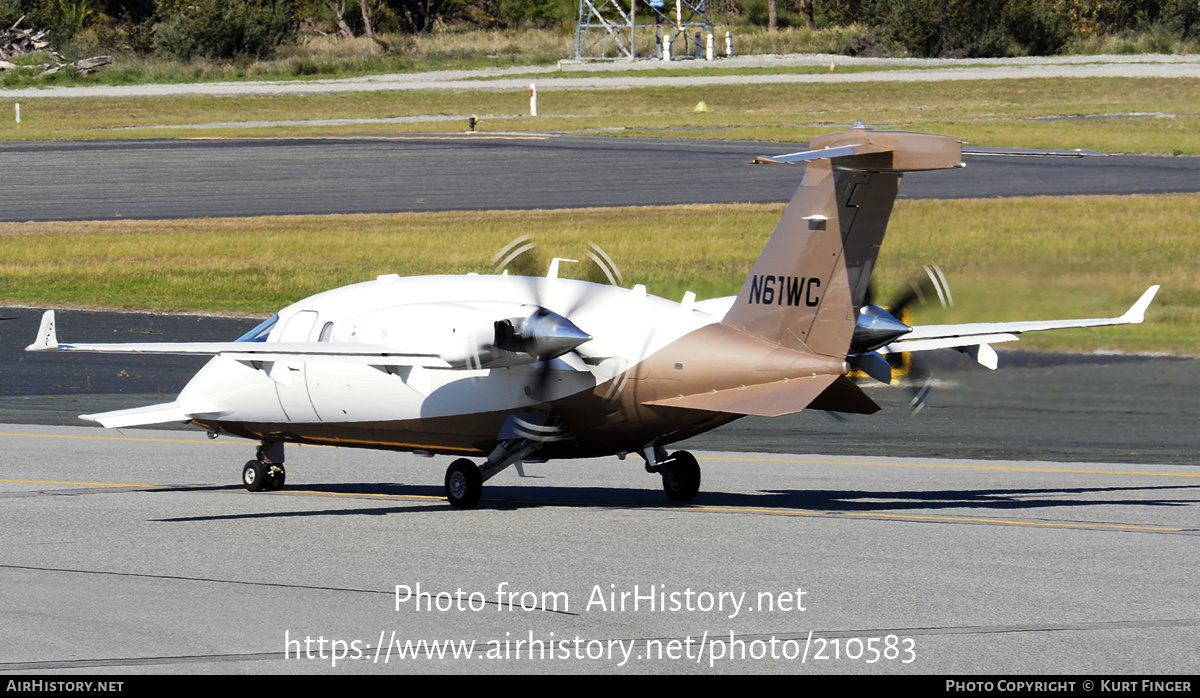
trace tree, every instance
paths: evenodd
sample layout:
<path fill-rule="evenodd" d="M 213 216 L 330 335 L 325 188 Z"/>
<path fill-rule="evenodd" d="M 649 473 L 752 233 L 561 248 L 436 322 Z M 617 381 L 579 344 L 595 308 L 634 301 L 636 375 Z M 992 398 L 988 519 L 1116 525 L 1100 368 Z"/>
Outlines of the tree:
<path fill-rule="evenodd" d="M 165 20 L 158 28 L 155 43 L 158 51 L 186 61 L 196 55 L 226 59 L 244 56 L 255 58 L 269 57 L 279 45 L 296 41 L 300 24 L 288 0 L 160 0 L 159 13 Z"/>

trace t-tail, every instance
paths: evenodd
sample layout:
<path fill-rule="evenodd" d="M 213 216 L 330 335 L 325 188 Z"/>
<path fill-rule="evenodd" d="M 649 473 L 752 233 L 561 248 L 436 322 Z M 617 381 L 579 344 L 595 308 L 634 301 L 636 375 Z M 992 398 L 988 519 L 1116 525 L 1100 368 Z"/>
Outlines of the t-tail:
<path fill-rule="evenodd" d="M 856 310 L 862 305 L 903 173 L 962 167 L 962 140 L 945 136 L 909 132 L 878 131 L 858 126 L 849 130 L 813 139 L 808 151 L 761 159 L 754 162 L 807 162 L 806 174 L 723 322 L 729 326 L 788 349 L 839 358 L 847 356 L 856 323 Z"/>
<path fill-rule="evenodd" d="M 844 375 L 851 365 L 886 383 L 891 381 L 891 368 L 877 350 L 914 330 L 879 307 L 860 314 L 903 173 L 963 167 L 964 155 L 1017 156 L 1077 156 L 1097 154 L 1092 152 L 964 147 L 959 138 L 903 131 L 877 131 L 857 125 L 849 130 L 813 139 L 808 151 L 755 159 L 759 163 L 807 163 L 806 175 L 722 322 L 702 328 L 676 344 L 702 347 L 689 352 L 676 345 L 655 358 L 665 366 L 649 366 L 647 376 L 671 375 L 666 366 L 701 368 L 707 380 L 689 385 L 685 379 L 665 380 L 646 404 L 768 416 L 776 416 L 808 408 L 849 413 L 872 413 L 880 407 Z M 968 348 L 999 339 L 994 334 L 967 340 L 937 336 L 938 347 Z M 1126 318 L 1085 322 L 1120 325 Z"/>

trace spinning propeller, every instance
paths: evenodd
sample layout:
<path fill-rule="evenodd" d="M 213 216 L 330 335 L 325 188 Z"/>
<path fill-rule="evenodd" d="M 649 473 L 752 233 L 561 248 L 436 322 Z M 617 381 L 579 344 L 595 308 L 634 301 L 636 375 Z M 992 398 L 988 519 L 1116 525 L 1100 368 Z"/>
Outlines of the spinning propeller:
<path fill-rule="evenodd" d="M 540 267 L 537 252 L 538 245 L 528 236 L 520 236 L 503 247 L 492 259 L 497 274 L 515 271 L 514 277 L 527 282 L 534 309 L 527 317 L 500 320 L 495 323 L 494 346 L 507 351 L 525 353 L 536 359 L 536 375 L 528 394 L 532 403 L 545 403 L 552 377 L 553 361 L 557 359 L 573 368 L 583 367 L 583 358 L 575 349 L 593 338 L 574 324 L 569 318 L 584 308 L 598 296 L 585 290 L 572 299 L 553 297 L 559 287 L 558 270 L 562 262 L 573 263 L 577 260 L 556 257 L 551 262 L 546 276 L 537 275 L 536 269 Z M 605 280 L 618 286 L 624 278 L 609 255 L 595 243 L 588 243 L 588 256 Z M 562 312 L 551 310 L 548 306 L 560 308 Z"/>
<path fill-rule="evenodd" d="M 872 304 L 872 294 L 870 285 L 858 314 L 851 342 L 849 362 L 852 366 L 881 382 L 891 385 L 894 365 L 877 351 L 910 332 L 912 328 L 904 321 L 912 304 L 916 302 L 923 303 L 936 296 L 943 308 L 953 308 L 953 299 L 945 275 L 937 265 L 928 265 L 923 268 L 925 276 L 909 280 L 907 290 L 886 307 Z M 910 402 L 909 407 L 914 414 L 922 409 L 930 393 L 932 382 L 932 375 L 909 364 L 909 377 L 916 379 L 919 371 L 925 379 Z"/>

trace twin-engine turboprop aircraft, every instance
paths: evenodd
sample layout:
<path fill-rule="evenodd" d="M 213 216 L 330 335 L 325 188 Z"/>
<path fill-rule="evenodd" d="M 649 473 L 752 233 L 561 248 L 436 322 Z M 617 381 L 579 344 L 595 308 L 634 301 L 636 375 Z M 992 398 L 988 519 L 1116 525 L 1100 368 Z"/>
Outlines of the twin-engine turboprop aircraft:
<path fill-rule="evenodd" d="M 455 508 L 476 506 L 485 480 L 522 461 L 638 453 L 674 500 L 692 500 L 702 479 L 696 459 L 686 451 L 667 452 L 666 446 L 748 415 L 775 416 L 811 409 L 868 414 L 880 409 L 847 375 L 853 366 L 886 383 L 892 375 L 884 354 L 950 348 L 966 352 L 991 369 L 997 366 L 993 343 L 1016 340 L 1023 331 L 1140 323 L 1158 287 L 1151 287 L 1122 317 L 1101 319 L 909 327 L 879 306 L 865 303 L 868 284 L 903 172 L 961 167 L 963 154 L 1022 155 L 1080 155 L 1075 151 L 967 150 L 957 138 L 916 133 L 878 131 L 859 127 L 812 140 L 811 150 L 759 161 L 808 163 L 806 175 L 737 296 L 698 301 L 690 291 L 679 303 L 649 295 L 642 284 L 630 289 L 560 278 L 556 259 L 545 278 L 502 275 L 384 277 L 311 296 L 288 307 L 236 341 L 220 343 L 60 344 L 52 311 L 46 312 L 32 350 L 214 355 L 171 403 L 84 416 L 109 428 L 175 422 L 260 441 L 256 457 L 244 466 L 243 482 L 251 492 L 284 486 L 284 443 L 323 444 L 458 456 L 445 473 L 446 496 Z"/>

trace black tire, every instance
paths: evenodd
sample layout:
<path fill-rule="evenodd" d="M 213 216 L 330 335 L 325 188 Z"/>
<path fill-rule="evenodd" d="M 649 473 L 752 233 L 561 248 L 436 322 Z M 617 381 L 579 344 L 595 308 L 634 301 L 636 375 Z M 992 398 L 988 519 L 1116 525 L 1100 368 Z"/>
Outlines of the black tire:
<path fill-rule="evenodd" d="M 251 492 L 258 492 L 267 488 L 269 484 L 269 479 L 266 466 L 261 462 L 257 460 L 251 460 L 246 463 L 243 470 L 243 483 L 246 489 Z"/>
<path fill-rule="evenodd" d="M 661 470 L 664 490 L 669 498 L 675 501 L 691 501 L 697 496 L 701 483 L 701 471 L 697 461 L 688 451 L 678 451 L 671 455 L 669 459 L 661 465 Z"/>
<path fill-rule="evenodd" d="M 447 499 L 452 507 L 459 509 L 470 509 L 475 507 L 481 498 L 482 490 L 482 477 L 478 467 L 471 461 L 467 459 L 458 459 L 451 464 L 447 470 L 445 480 L 445 487 Z"/>
<path fill-rule="evenodd" d="M 269 478 L 267 489 L 274 491 L 278 491 L 283 489 L 285 483 L 286 475 L 283 465 L 271 466 L 271 474 Z"/>

